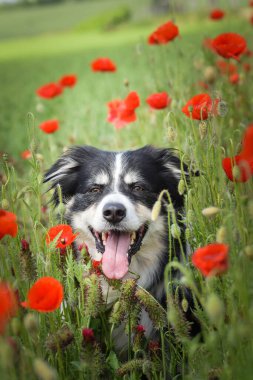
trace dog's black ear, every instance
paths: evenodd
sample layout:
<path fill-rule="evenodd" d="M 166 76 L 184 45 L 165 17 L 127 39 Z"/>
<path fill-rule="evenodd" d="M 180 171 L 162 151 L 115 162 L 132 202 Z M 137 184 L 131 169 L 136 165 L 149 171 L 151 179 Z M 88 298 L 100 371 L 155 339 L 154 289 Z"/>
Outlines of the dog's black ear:
<path fill-rule="evenodd" d="M 159 158 L 163 171 L 168 174 L 168 172 L 172 175 L 173 175 L 175 179 L 179 181 L 182 177 L 183 178 L 187 181 L 188 181 L 191 175 L 199 175 L 198 172 L 194 172 L 188 165 L 179 158 L 179 156 L 175 150 L 167 148 L 168 149 L 160 149 L 159 152 Z"/>
<path fill-rule="evenodd" d="M 52 184 L 48 190 L 55 189 L 52 200 L 57 205 L 59 202 L 59 194 L 61 193 L 63 203 L 65 203 L 75 194 L 78 183 L 79 172 L 81 165 L 85 164 L 85 162 L 90 154 L 88 147 L 80 147 L 76 146 L 67 150 L 53 165 L 46 173 L 44 177 L 44 182 L 49 182 Z"/>

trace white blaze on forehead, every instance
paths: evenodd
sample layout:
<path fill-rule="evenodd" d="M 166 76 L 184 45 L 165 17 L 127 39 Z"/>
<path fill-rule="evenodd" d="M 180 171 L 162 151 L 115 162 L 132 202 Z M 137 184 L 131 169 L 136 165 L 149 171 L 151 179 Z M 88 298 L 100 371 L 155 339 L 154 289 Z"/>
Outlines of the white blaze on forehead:
<path fill-rule="evenodd" d="M 129 171 L 124 177 L 124 182 L 127 184 L 131 184 L 137 182 L 141 180 L 141 178 L 139 174 L 139 173 L 133 171 Z"/>
<path fill-rule="evenodd" d="M 109 177 L 107 173 L 102 171 L 97 174 L 97 175 L 94 179 L 94 183 L 96 183 L 98 185 L 107 185 L 109 182 Z"/>
<path fill-rule="evenodd" d="M 117 153 L 115 157 L 114 171 L 113 176 L 113 188 L 116 193 L 119 189 L 120 177 L 122 173 L 122 153 Z"/>

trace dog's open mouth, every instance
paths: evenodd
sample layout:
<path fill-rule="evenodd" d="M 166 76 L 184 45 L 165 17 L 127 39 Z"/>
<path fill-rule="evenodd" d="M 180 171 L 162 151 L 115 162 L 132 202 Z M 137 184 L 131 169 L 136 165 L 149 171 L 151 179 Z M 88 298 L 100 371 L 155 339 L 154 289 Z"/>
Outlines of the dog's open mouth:
<path fill-rule="evenodd" d="M 131 261 L 132 256 L 139 250 L 142 244 L 143 239 L 147 231 L 148 227 L 146 224 L 142 226 L 135 232 L 130 232 L 115 230 L 111 230 L 104 232 L 100 233 L 96 231 L 90 227 L 89 228 L 95 240 L 96 248 L 99 252 L 103 254 L 102 263 L 102 268 L 103 272 L 107 278 L 112 279 L 120 279 L 124 277 L 128 271 L 128 268 Z"/>

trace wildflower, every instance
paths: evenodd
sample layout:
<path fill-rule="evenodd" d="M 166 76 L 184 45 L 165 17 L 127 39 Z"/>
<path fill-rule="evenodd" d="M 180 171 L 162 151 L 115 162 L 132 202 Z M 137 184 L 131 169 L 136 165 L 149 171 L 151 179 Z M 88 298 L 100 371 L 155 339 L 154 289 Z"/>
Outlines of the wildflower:
<path fill-rule="evenodd" d="M 146 99 L 146 103 L 149 104 L 150 107 L 154 109 L 163 109 L 167 107 L 171 102 L 172 99 L 170 98 L 166 92 L 159 92 L 161 93 L 156 93 L 152 94 Z"/>
<path fill-rule="evenodd" d="M 108 103 L 107 102 L 108 110 L 108 114 L 107 121 L 113 123 L 117 129 L 123 128 L 126 124 L 130 123 L 135 121 L 136 119 L 135 109 L 140 106 L 140 100 L 138 94 L 135 92 L 130 92 L 126 98 L 122 100 L 118 99 L 112 101 Z"/>
<path fill-rule="evenodd" d="M 30 150 L 24 150 L 21 154 L 21 158 L 25 160 L 30 159 L 32 156 L 32 154 Z"/>
<path fill-rule="evenodd" d="M 250 124 L 246 130 L 243 139 L 241 152 L 237 155 L 233 157 L 227 157 L 222 160 L 222 166 L 229 180 L 237 182 L 246 182 L 253 174 L 253 124 Z M 235 168 L 237 168 L 237 174 L 235 177 Z"/>
<path fill-rule="evenodd" d="M 63 90 L 62 86 L 56 83 L 49 83 L 45 85 L 36 90 L 36 94 L 41 97 L 46 99 L 50 99 L 60 95 L 61 93 L 62 95 Z"/>
<path fill-rule="evenodd" d="M 92 328 L 83 328 L 82 330 L 82 334 L 84 342 L 89 343 L 94 341 L 95 339 L 94 332 Z"/>
<path fill-rule="evenodd" d="M 63 299 L 63 286 L 59 281 L 52 277 L 42 277 L 36 281 L 29 291 L 27 297 L 27 301 L 22 302 L 21 304 L 23 307 L 39 311 L 40 312 L 51 312 L 58 309 Z"/>
<path fill-rule="evenodd" d="M 9 236 L 15 237 L 17 234 L 18 230 L 18 226 L 16 221 L 17 219 L 16 215 L 14 213 L 6 211 L 2 209 L 0 209 L 0 240 L 6 235 L 11 235 Z"/>
<path fill-rule="evenodd" d="M 60 86 L 65 87 L 72 87 L 76 84 L 77 80 L 77 79 L 76 75 L 72 74 L 68 74 L 70 75 L 66 75 L 62 77 L 59 81 Z"/>
<path fill-rule="evenodd" d="M 240 79 L 240 77 L 238 73 L 233 73 L 235 74 L 231 74 L 229 77 L 229 82 L 232 84 L 238 84 Z"/>
<path fill-rule="evenodd" d="M 139 325 L 135 326 L 135 329 L 137 333 L 144 333 L 146 331 L 144 326 L 142 325 Z"/>
<path fill-rule="evenodd" d="M 108 58 L 98 58 L 91 63 L 91 67 L 93 71 L 98 72 L 114 72 L 117 70 L 116 66 L 114 62 Z"/>
<path fill-rule="evenodd" d="M 224 15 L 225 17 L 225 12 L 223 10 L 216 8 L 218 9 L 213 9 L 210 14 L 209 17 L 210 19 L 214 20 L 218 20 L 223 19 Z"/>
<path fill-rule="evenodd" d="M 92 260 L 92 267 L 95 273 L 95 274 L 100 275 L 102 274 L 101 267 L 102 263 L 102 259 L 100 260 Z"/>
<path fill-rule="evenodd" d="M 213 100 L 208 94 L 204 93 L 203 94 L 199 94 L 190 99 L 182 109 L 182 111 L 187 117 L 198 120 L 206 120 L 211 115 L 215 115 L 217 112 L 217 108 L 219 100 L 217 99 Z"/>
<path fill-rule="evenodd" d="M 4 331 L 6 326 L 10 319 L 16 314 L 18 306 L 17 304 L 17 300 L 16 296 L 14 292 L 8 284 L 4 282 L 0 282 L 0 301 L 1 299 L 0 306 L 0 333 L 1 335 Z"/>
<path fill-rule="evenodd" d="M 59 128 L 59 123 L 57 119 L 51 119 L 53 120 L 49 120 L 42 122 L 39 126 L 39 128 L 44 132 L 48 134 L 50 134 L 56 132 Z"/>
<path fill-rule="evenodd" d="M 58 238 L 56 242 L 56 248 L 62 248 L 62 249 L 72 244 L 72 243 L 76 238 L 78 234 L 73 234 L 73 232 L 71 226 L 64 224 L 60 224 L 52 227 L 48 230 L 46 238 L 46 244 L 49 245 L 58 235 Z"/>
<path fill-rule="evenodd" d="M 213 41 L 212 44 L 217 54 L 218 54 L 225 58 L 233 58 L 237 60 L 238 60 L 240 55 L 244 52 L 247 47 L 247 44 L 245 39 L 241 35 L 234 33 L 226 33 L 218 35 Z"/>
<path fill-rule="evenodd" d="M 160 26 L 149 36 L 148 41 L 149 44 L 165 44 L 175 39 L 179 34 L 179 29 L 171 20 Z"/>
<path fill-rule="evenodd" d="M 209 85 L 203 81 L 198 81 L 197 84 L 199 87 L 205 90 L 208 90 L 209 89 Z"/>
<path fill-rule="evenodd" d="M 209 276 L 221 274 L 228 269 L 228 252 L 229 248 L 228 245 L 219 243 L 214 243 L 198 249 L 193 253 L 192 258 L 192 262 L 196 268 L 198 268 L 205 277 Z"/>
<path fill-rule="evenodd" d="M 225 61 L 223 60 L 217 60 L 216 63 L 216 65 L 219 70 L 221 74 L 233 74 L 237 72 L 237 67 L 234 63 Z"/>

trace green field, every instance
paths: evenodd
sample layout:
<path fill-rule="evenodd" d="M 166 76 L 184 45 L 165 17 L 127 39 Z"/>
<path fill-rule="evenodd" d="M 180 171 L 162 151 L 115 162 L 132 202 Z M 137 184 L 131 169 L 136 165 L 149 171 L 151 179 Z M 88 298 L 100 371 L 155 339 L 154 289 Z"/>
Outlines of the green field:
<path fill-rule="evenodd" d="M 59 379 L 140 379 L 142 373 L 148 374 L 148 379 L 164 379 L 166 370 L 174 380 L 178 379 L 177 367 L 181 368 L 183 380 L 250 380 L 252 376 L 253 332 L 252 270 L 253 244 L 253 205 L 252 178 L 245 183 L 229 182 L 221 166 L 222 159 L 239 153 L 241 139 L 248 124 L 252 123 L 253 99 L 251 87 L 253 68 L 252 57 L 243 57 L 241 62 L 234 61 L 240 75 L 240 84 L 232 85 L 226 75 L 221 75 L 216 67 L 217 55 L 202 48 L 202 42 L 205 37 L 214 37 L 223 32 L 236 32 L 244 36 L 252 51 L 252 25 L 248 22 L 252 10 L 245 5 L 249 2 L 219 2 L 228 11 L 224 20 L 215 22 L 208 19 L 209 9 L 203 1 L 188 5 L 184 13 L 176 13 L 176 3 L 169 14 L 155 14 L 150 8 L 150 2 L 146 0 L 132 1 L 103 0 L 38 7 L 5 9 L 0 7 L 0 154 L 3 158 L 0 170 L 2 207 L 18 215 L 19 232 L 17 238 L 5 237 L 0 242 L 0 279 L 7 281 L 19 292 L 20 299 L 24 300 L 28 290 L 35 279 L 47 275 L 55 277 L 65 285 L 64 321 L 59 311 L 47 314 L 28 312 L 38 318 L 34 336 L 23 322 L 28 311 L 20 310 L 0 339 L 0 377 L 4 380 L 57 379 L 54 371 L 47 377 L 34 371 L 34 359 L 41 358 L 57 371 Z M 98 315 L 92 317 L 82 312 L 90 301 L 83 298 L 82 288 L 88 285 L 82 279 L 82 266 L 74 262 L 71 251 L 63 258 L 56 254 L 56 249 L 45 245 L 45 235 L 48 228 L 59 223 L 56 213 L 49 204 L 50 194 L 45 194 L 46 188 L 42 183 L 43 173 L 71 144 L 82 145 L 86 144 L 109 150 L 133 149 L 147 144 L 178 149 L 184 160 L 201 174 L 200 178 L 192 178 L 185 194 L 186 215 L 183 221 L 187 230 L 191 251 L 216 241 L 228 244 L 230 248 L 229 271 L 222 276 L 206 279 L 191 264 L 182 269 L 184 283 L 193 289 L 199 308 L 197 315 L 201 322 L 203 336 L 190 339 L 185 332 L 178 305 L 167 310 L 168 322 L 174 332 L 168 334 L 170 361 L 164 362 L 164 346 L 155 356 L 147 350 L 147 341 L 138 352 L 129 350 L 129 358 L 137 360 L 125 368 L 113 348 L 110 332 L 114 328 L 109 313 L 101 307 Z M 186 117 L 180 109 L 193 95 L 207 91 L 213 98 L 220 98 L 226 111 L 204 123 L 205 137 L 198 131 L 203 125 Z M 141 100 L 136 122 L 118 131 L 107 120 L 107 103 L 113 99 L 124 98 L 131 91 L 137 91 Z M 78 78 L 76 86 L 54 99 L 44 100 L 35 95 L 37 88 L 49 82 L 58 81 L 62 75 L 74 73 Z M 180 30 L 180 36 L 167 45 L 151 46 L 147 44 L 147 37 L 157 26 L 173 17 Z M 56 345 L 56 352 L 48 349 L 48 335 L 56 336 L 58 329 L 67 325 L 74 335 L 74 342 L 64 350 Z M 166 90 L 173 100 L 169 108 L 159 111 L 151 111 L 145 101 L 149 94 Z M 81 331 L 83 327 L 91 327 L 99 337 L 100 346 L 93 352 L 83 352 Z M 96 57 L 110 57 L 117 65 L 116 73 L 93 73 L 89 65 Z M 122 7 L 129 7 L 131 18 L 111 28 L 104 28 L 104 15 L 112 14 Z M 20 241 L 24 237 L 30 244 L 34 273 L 29 272 L 20 251 Z M 57 118 L 60 123 L 60 130 L 51 135 L 44 134 L 38 127 L 42 121 Z M 211 218 L 203 217 L 202 210 L 210 206 L 219 207 L 219 213 Z M 8 335 L 16 342 L 19 354 L 11 352 L 7 340 Z M 33 150 L 33 159 L 25 161 L 19 155 L 26 149 Z M 205 90 L 199 86 L 198 81 L 205 81 L 209 87 Z M 251 71 L 244 71 L 243 63 L 251 63 Z M 88 284 L 97 291 L 97 284 Z M 42 212 L 42 206 L 47 207 L 47 212 Z M 61 204 L 58 213 L 63 216 Z M 116 372 L 120 367 L 123 372 Z"/>

